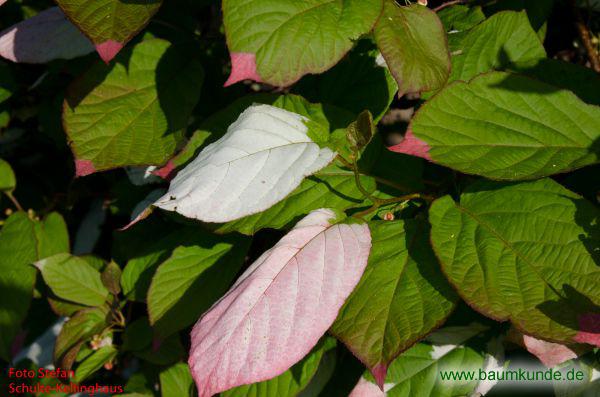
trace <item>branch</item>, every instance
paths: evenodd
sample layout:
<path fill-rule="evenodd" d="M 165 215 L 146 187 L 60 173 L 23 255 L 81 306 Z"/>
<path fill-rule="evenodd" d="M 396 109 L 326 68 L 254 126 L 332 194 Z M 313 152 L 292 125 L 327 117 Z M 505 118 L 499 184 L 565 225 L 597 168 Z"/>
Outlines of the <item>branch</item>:
<path fill-rule="evenodd" d="M 465 3 L 466 0 L 451 0 L 453 1 L 449 1 L 433 9 L 434 12 L 438 12 L 445 8 L 449 7 L 450 6 Z"/>
<path fill-rule="evenodd" d="M 600 57 L 596 48 L 593 43 L 591 38 L 591 34 L 576 3 L 576 0 L 571 0 L 572 7 L 575 18 L 575 23 L 581 40 L 586 50 L 588 57 L 593 69 L 600 74 Z"/>

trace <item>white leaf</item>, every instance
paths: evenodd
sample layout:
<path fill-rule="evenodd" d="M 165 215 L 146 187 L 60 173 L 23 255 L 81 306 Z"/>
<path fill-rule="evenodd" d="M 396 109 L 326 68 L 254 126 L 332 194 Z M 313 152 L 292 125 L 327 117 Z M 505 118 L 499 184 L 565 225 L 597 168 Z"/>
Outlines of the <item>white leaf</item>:
<path fill-rule="evenodd" d="M 202 316 L 193 328 L 189 362 L 192 373 L 198 387 L 199 397 L 207 397 L 233 387 L 265 380 L 281 374 L 305 356 L 332 324 L 345 300 L 357 284 L 366 266 L 371 246 L 370 230 L 366 224 L 330 224 L 335 215 L 331 210 L 321 209 L 312 212 L 302 220 L 272 248 L 259 257 L 237 281 L 224 297 Z"/>
<path fill-rule="evenodd" d="M 38 14 L 7 29 L 0 33 L 0 56 L 15 62 L 30 63 L 45 63 L 57 59 L 70 59 L 87 54 L 95 50 L 93 45 L 66 17 L 59 7 L 52 7 Z"/>
<path fill-rule="evenodd" d="M 208 146 L 187 166 L 174 178 L 167 193 L 153 205 L 163 209 L 177 212 L 187 217 L 209 222 L 226 222 L 266 210 L 283 199 L 297 187 L 303 179 L 321 169 L 334 159 L 336 154 L 329 149 L 320 147 L 310 139 L 304 117 L 282 109 L 268 105 L 253 105 L 244 111 L 221 139 Z"/>

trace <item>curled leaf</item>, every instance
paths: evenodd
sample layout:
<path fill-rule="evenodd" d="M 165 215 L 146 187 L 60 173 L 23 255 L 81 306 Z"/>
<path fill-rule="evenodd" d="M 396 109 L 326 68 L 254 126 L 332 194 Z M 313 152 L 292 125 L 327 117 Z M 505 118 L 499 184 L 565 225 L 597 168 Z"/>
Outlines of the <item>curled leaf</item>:
<path fill-rule="evenodd" d="M 357 284 L 366 266 L 371 246 L 370 232 L 366 224 L 330 224 L 335 215 L 332 210 L 322 209 L 312 212 L 300 222 L 272 248 L 255 261 L 223 298 L 204 314 L 193 328 L 189 364 L 199 392 L 199 397 L 207 397 L 233 387 L 269 379 L 282 373 L 305 356 L 334 321 L 342 304 Z"/>

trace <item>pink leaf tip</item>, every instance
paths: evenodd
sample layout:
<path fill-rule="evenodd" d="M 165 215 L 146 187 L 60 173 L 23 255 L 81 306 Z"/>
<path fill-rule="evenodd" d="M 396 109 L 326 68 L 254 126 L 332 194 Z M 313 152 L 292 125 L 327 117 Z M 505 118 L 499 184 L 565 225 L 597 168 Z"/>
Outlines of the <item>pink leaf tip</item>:
<path fill-rule="evenodd" d="M 432 161 L 431 157 L 429 153 L 430 148 L 428 144 L 415 136 L 410 129 L 406 134 L 403 140 L 400 144 L 390 147 L 389 148 L 391 151 L 419 157 L 423 158 L 427 160 Z"/>
<path fill-rule="evenodd" d="M 227 87 L 241 81 L 248 79 L 260 82 L 261 78 L 257 72 L 256 55 L 252 53 L 240 53 L 233 52 L 231 55 L 231 74 L 223 86 Z"/>
<path fill-rule="evenodd" d="M 371 369 L 371 373 L 372 373 L 375 379 L 377 384 L 382 391 L 384 390 L 385 379 L 387 374 L 387 365 L 380 363 Z"/>
<path fill-rule="evenodd" d="M 172 179 L 174 175 L 173 175 L 176 167 L 173 161 L 169 160 L 164 166 L 159 169 L 152 171 L 152 174 L 157 176 L 163 179 L 168 180 Z"/>
<path fill-rule="evenodd" d="M 585 343 L 600 347 L 600 313 L 588 313 L 580 316 L 579 319 L 579 324 L 580 330 L 574 338 L 574 341 L 581 343 Z"/>
<path fill-rule="evenodd" d="M 80 177 L 92 174 L 92 173 L 96 172 L 96 170 L 92 161 L 88 160 L 76 159 L 75 162 L 75 175 L 76 177 Z"/>
<path fill-rule="evenodd" d="M 117 54 L 124 46 L 123 44 L 112 40 L 107 41 L 96 45 L 96 50 L 104 62 L 108 64 Z"/>
<path fill-rule="evenodd" d="M 523 343 L 527 350 L 534 355 L 547 367 L 551 368 L 564 362 L 577 357 L 577 354 L 567 346 L 555 343 L 547 342 L 524 334 L 523 339 Z"/>

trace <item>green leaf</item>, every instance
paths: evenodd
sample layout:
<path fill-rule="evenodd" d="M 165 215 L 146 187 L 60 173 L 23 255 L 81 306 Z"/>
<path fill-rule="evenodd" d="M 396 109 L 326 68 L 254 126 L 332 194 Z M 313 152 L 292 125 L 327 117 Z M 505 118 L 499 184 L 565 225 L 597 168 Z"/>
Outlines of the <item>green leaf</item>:
<path fill-rule="evenodd" d="M 541 59 L 546 58 L 546 53 L 542 44 L 530 24 L 525 12 L 504 11 L 498 13 L 471 29 L 461 42 L 458 54 L 452 57 L 452 70 L 449 81 L 461 80 L 467 81 L 479 74 L 493 70 L 501 70 L 513 64 L 526 65 L 534 65 Z"/>
<path fill-rule="evenodd" d="M 82 344 L 90 339 L 95 335 L 101 333 L 108 325 L 107 323 L 108 309 L 104 307 L 98 308 L 89 308 L 79 311 L 68 320 L 63 326 L 56 340 L 54 348 L 54 361 L 57 367 L 64 369 L 69 370 Z"/>
<path fill-rule="evenodd" d="M 273 228 L 278 229 L 291 227 L 299 218 L 315 209 L 326 207 L 338 210 L 343 210 L 360 206 L 364 201 L 363 195 L 356 186 L 353 172 L 333 164 L 311 176 L 304 179 L 300 186 L 283 200 L 265 211 L 223 224 L 216 228 L 216 232 L 223 233 L 234 231 L 250 235 L 264 228 Z M 365 176 L 361 176 L 362 185 L 370 192 L 375 191 L 376 184 L 373 178 Z"/>
<path fill-rule="evenodd" d="M 435 12 L 419 4 L 406 7 L 399 6 L 392 0 L 385 0 L 383 12 L 374 29 L 375 40 L 392 74 L 396 80 L 400 94 L 425 91 L 437 89 L 443 86 L 448 78 L 450 71 L 450 57 L 445 32 L 441 23 Z"/>
<path fill-rule="evenodd" d="M 146 300 L 148 289 L 155 271 L 159 264 L 166 260 L 171 254 L 174 249 L 180 246 L 188 246 L 201 245 L 207 235 L 205 231 L 197 227 L 180 227 L 157 231 L 157 233 L 163 233 L 153 236 L 141 236 L 143 246 L 135 250 L 129 250 L 132 257 L 127 263 L 123 271 L 121 278 L 121 284 L 123 293 L 128 299 L 141 302 Z M 151 242 L 147 238 L 155 238 Z"/>
<path fill-rule="evenodd" d="M 357 115 L 365 109 L 371 112 L 375 121 L 378 122 L 388 109 L 397 91 L 397 85 L 387 67 L 378 65 L 377 57 L 379 53 L 369 41 L 363 40 L 346 57 L 330 70 L 322 74 L 306 76 L 292 87 L 294 91 L 312 102 L 319 102 L 336 106 Z"/>
<path fill-rule="evenodd" d="M 499 320 L 510 320 L 520 331 L 539 338 L 562 343 L 593 342 L 594 335 L 598 340 L 597 330 L 590 329 L 588 320 L 600 315 L 600 271 L 597 264 L 600 260 L 598 229 L 599 210 L 590 203 L 550 179 L 544 179 L 535 182 L 507 183 L 480 182 L 474 184 L 460 196 L 460 201 L 456 202 L 449 196 L 436 200 L 430 210 L 432 244 L 447 277 L 468 304 L 486 316 Z"/>
<path fill-rule="evenodd" d="M 118 350 L 113 346 L 105 346 L 92 353 L 91 355 L 87 357 L 80 363 L 75 372 L 74 382 L 80 383 L 100 369 L 105 364 L 109 362 L 115 358 L 118 352 Z"/>
<path fill-rule="evenodd" d="M 0 160 L 0 191 L 10 193 L 15 189 L 16 185 L 16 179 L 13 171 L 9 163 L 1 159 Z"/>
<path fill-rule="evenodd" d="M 386 388 L 388 396 L 392 397 L 426 396 L 447 397 L 459 397 L 477 395 L 476 391 L 479 381 L 468 380 L 444 381 L 440 379 L 442 371 L 454 371 L 462 369 L 476 370 L 480 368 L 491 369 L 486 367 L 490 356 L 482 352 L 481 347 L 472 344 L 471 340 L 480 335 L 486 329 L 478 324 L 473 324 L 469 326 L 453 327 L 444 328 L 429 336 L 426 341 L 419 343 L 398 357 L 390 366 L 385 383 L 390 386 Z M 368 373 L 364 375 L 367 381 L 373 382 L 373 378 Z M 378 387 L 373 385 L 373 391 Z"/>
<path fill-rule="evenodd" d="M 57 3 L 72 22 L 94 43 L 99 54 L 106 62 L 110 61 L 119 50 L 141 30 L 147 25 L 151 18 L 158 10 L 161 5 L 162 0 L 151 0 L 140 2 L 132 2 L 121 0 L 56 0 Z"/>
<path fill-rule="evenodd" d="M 481 7 L 478 6 L 455 5 L 443 9 L 437 13 L 444 26 L 444 27 L 448 34 L 448 38 L 449 48 L 451 52 L 460 51 L 462 41 L 467 35 L 469 30 L 486 19 Z"/>
<path fill-rule="evenodd" d="M 324 354 L 335 348 L 335 342 L 334 338 L 324 337 L 305 358 L 277 377 L 265 381 L 243 386 L 237 387 L 222 393 L 222 397 L 294 397 L 307 387 L 315 375 L 320 364 Z"/>
<path fill-rule="evenodd" d="M 229 84 L 248 78 L 253 78 L 278 86 L 289 86 L 307 73 L 321 73 L 333 66 L 352 48 L 354 42 L 362 35 L 371 30 L 381 10 L 382 4 L 381 0 L 350 0 L 346 1 L 312 0 L 299 2 L 294 0 L 223 0 L 223 17 L 228 46 L 232 56 L 232 73 Z"/>
<path fill-rule="evenodd" d="M 107 169 L 135 165 L 160 165 L 166 162 L 182 139 L 182 134 L 187 125 L 189 116 L 198 99 L 203 80 L 203 72 L 200 62 L 183 48 L 179 49 L 160 39 L 151 39 L 140 43 L 119 56 L 116 63 L 109 67 L 101 63 L 96 63 L 69 87 L 63 109 L 64 127 L 70 139 L 70 144 L 76 156 L 76 173 L 80 176 Z"/>
<path fill-rule="evenodd" d="M 176 248 L 170 258 L 159 266 L 152 280 L 148 293 L 148 310 L 150 322 L 160 336 L 167 336 L 194 323 L 207 309 L 225 293 L 234 280 L 242 265 L 249 245 L 249 239 L 229 238 L 225 239 L 212 235 L 207 234 L 199 245 L 187 247 Z"/>
<path fill-rule="evenodd" d="M 585 104 L 572 93 L 527 77 L 499 72 L 494 72 L 477 77 L 468 83 L 458 82 L 447 87 L 422 107 L 414 118 L 410 127 L 415 136 L 430 146 L 429 155 L 433 161 L 465 173 L 481 175 L 493 179 L 509 180 L 530 179 L 569 171 L 598 162 L 600 130 L 597 125 L 600 118 L 600 108 Z"/>
<path fill-rule="evenodd" d="M 436 328 L 450 315 L 458 299 L 451 287 L 440 273 L 437 260 L 430 247 L 428 239 L 428 225 L 420 221 L 409 220 L 392 222 L 382 221 L 369 222 L 372 239 L 372 248 L 367 267 L 359 283 L 342 308 L 330 331 L 344 342 L 353 353 L 376 374 L 384 377 L 388 366 L 396 356 Z"/>
<path fill-rule="evenodd" d="M 188 365 L 184 363 L 178 363 L 164 370 L 160 374 L 160 379 L 161 397 L 186 397 L 184 396 L 192 397 L 194 388 L 193 385 L 193 380 Z"/>
<path fill-rule="evenodd" d="M 0 358 L 9 361 L 10 347 L 28 311 L 32 296 L 36 272 L 34 266 L 29 266 L 36 261 L 51 255 L 69 250 L 69 240 L 67 228 L 61 216 L 56 213 L 50 213 L 44 221 L 31 220 L 25 212 L 16 212 L 6 220 L 0 234 L 0 290 L 4 292 L 0 303 Z"/>
<path fill-rule="evenodd" d="M 84 260 L 69 254 L 57 254 L 57 255 L 38 261 L 36 265 L 40 271 L 44 280 L 54 294 L 60 298 L 77 303 L 89 306 L 99 306 L 105 303 L 110 293 L 101 281 L 101 274 Z"/>

